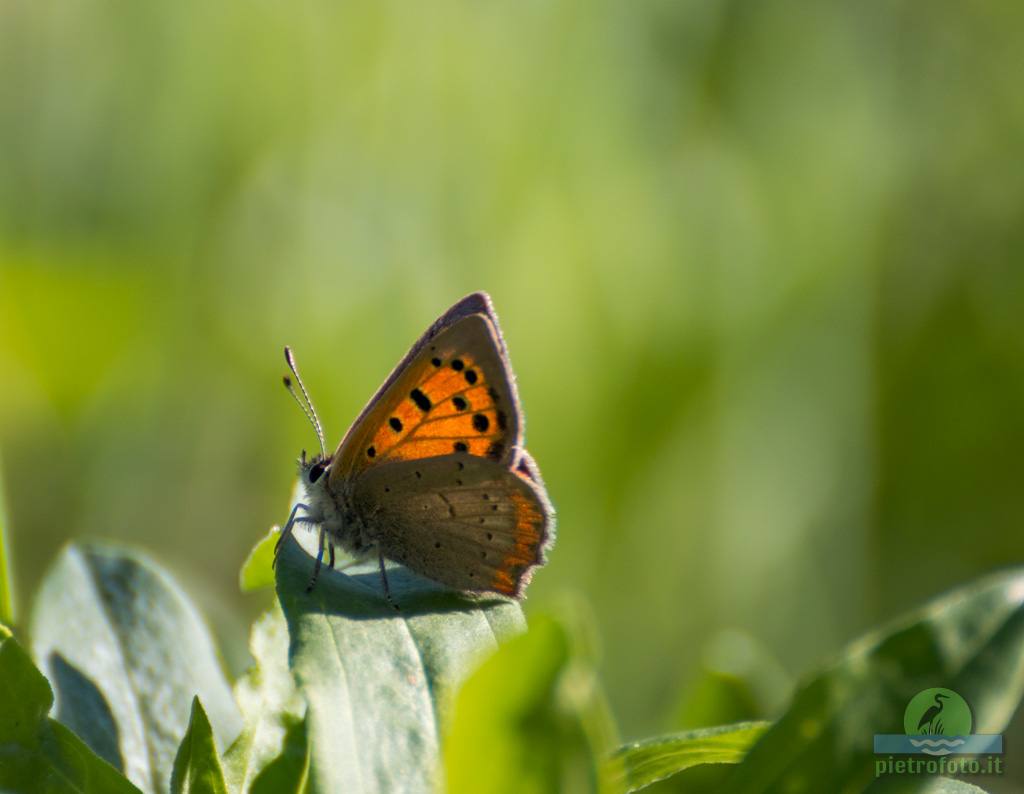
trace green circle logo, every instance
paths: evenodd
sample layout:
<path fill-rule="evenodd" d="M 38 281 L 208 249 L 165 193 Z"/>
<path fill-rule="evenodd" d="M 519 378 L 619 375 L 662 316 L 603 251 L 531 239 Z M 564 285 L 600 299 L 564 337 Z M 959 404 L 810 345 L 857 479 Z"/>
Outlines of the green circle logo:
<path fill-rule="evenodd" d="M 972 728 L 972 716 L 968 703 L 957 693 L 947 688 L 931 688 L 921 691 L 911 699 L 905 711 L 904 720 L 905 733 L 910 736 L 931 735 L 954 736 L 969 736 Z"/>

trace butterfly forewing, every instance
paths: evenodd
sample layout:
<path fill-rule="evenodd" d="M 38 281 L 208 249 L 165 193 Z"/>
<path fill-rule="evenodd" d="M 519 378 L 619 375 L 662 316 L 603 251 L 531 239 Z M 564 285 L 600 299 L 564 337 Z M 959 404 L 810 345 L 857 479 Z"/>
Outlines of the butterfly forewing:
<path fill-rule="evenodd" d="M 403 461 L 369 470 L 357 480 L 353 497 L 358 510 L 372 520 L 383 555 L 405 565 L 412 570 L 453 588 L 470 591 L 491 591 L 518 597 L 528 582 L 532 568 L 543 563 L 551 532 L 551 510 L 541 487 L 500 463 L 463 453 L 420 460 Z"/>
<path fill-rule="evenodd" d="M 479 313 L 455 317 L 450 325 L 432 328 L 417 344 L 371 402 L 341 444 L 331 469 L 331 481 L 352 480 L 366 470 L 388 463 L 429 458 L 460 452 L 497 461 L 511 461 L 512 450 L 520 443 L 520 418 L 513 382 L 497 327 L 487 314 Z"/>

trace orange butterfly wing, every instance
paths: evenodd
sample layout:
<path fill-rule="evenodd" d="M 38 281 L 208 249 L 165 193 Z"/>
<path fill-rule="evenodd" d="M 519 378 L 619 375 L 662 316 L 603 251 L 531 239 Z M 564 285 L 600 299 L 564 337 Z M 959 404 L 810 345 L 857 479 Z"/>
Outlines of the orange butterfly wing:
<path fill-rule="evenodd" d="M 455 305 L 419 340 L 364 409 L 339 446 L 330 469 L 331 485 L 357 477 L 362 472 L 385 463 L 421 459 L 461 452 L 509 464 L 521 438 L 521 417 L 514 383 L 494 313 L 485 294 L 475 292 Z"/>
<path fill-rule="evenodd" d="M 544 554 L 553 541 L 553 513 L 538 469 L 522 447 L 522 419 L 515 385 L 499 327 L 487 295 L 475 292 L 457 303 L 428 330 L 401 361 L 354 422 L 332 458 L 329 477 L 330 488 L 351 493 L 361 511 L 376 520 L 380 551 L 422 574 L 462 590 L 497 592 L 520 598 L 535 566 L 545 563 Z"/>

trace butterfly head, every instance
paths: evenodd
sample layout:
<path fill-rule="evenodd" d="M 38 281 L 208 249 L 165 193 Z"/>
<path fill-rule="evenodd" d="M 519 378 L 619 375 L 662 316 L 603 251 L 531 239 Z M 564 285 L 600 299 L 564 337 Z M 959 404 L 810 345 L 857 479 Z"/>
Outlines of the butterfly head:
<path fill-rule="evenodd" d="M 330 456 L 325 457 L 320 455 L 316 455 L 307 459 L 306 451 L 302 450 L 301 456 L 298 460 L 298 466 L 301 483 L 308 488 L 318 483 L 322 484 L 326 482 L 326 475 L 329 471 L 332 460 Z"/>

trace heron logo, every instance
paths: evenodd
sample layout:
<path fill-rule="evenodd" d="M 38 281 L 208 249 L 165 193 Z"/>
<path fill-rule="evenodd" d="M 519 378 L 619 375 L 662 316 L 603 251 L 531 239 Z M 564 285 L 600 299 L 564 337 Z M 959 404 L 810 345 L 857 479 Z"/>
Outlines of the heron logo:
<path fill-rule="evenodd" d="M 972 719 L 970 708 L 964 699 L 953 690 L 941 688 L 930 688 L 919 693 L 908 703 L 904 716 L 904 729 L 910 743 L 920 752 L 930 755 L 946 755 L 956 752 L 966 744 L 966 738 L 971 735 Z"/>
<path fill-rule="evenodd" d="M 904 734 L 874 734 L 874 754 L 887 754 L 889 759 L 876 759 L 876 775 L 910 772 L 953 774 L 959 771 L 975 774 L 998 773 L 1002 771 L 1002 759 L 994 756 L 1002 753 L 1002 736 L 997 734 L 974 734 L 972 712 L 964 698 L 955 691 L 945 688 L 929 688 L 918 693 L 907 704 L 903 719 Z M 893 755 L 916 755 L 920 754 L 940 757 L 931 759 L 895 759 Z M 967 759 L 946 759 L 950 755 L 968 755 L 976 758 Z M 988 754 L 987 764 L 976 757 L 981 754 Z"/>

